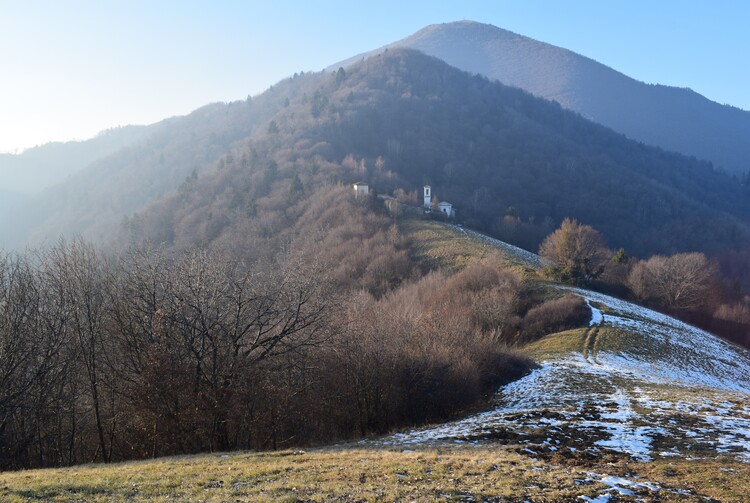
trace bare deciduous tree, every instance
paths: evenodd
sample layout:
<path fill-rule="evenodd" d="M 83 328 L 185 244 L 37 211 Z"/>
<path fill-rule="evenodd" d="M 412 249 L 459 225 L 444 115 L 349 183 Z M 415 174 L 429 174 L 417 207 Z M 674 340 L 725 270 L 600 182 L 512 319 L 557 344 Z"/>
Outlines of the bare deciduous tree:
<path fill-rule="evenodd" d="M 109 462 L 111 458 L 117 418 L 112 405 L 118 401 L 113 397 L 116 393 L 112 382 L 111 361 L 114 357 L 108 335 L 107 324 L 110 307 L 107 291 L 111 277 L 111 272 L 107 263 L 92 246 L 80 240 L 76 240 L 69 244 L 63 242 L 50 250 L 48 258 L 50 265 L 48 273 L 56 289 L 66 292 L 65 300 L 70 309 L 70 329 L 77 344 L 77 350 L 86 378 L 91 408 L 95 419 L 98 447 L 92 458 L 92 462 L 100 456 L 105 462 Z"/>
<path fill-rule="evenodd" d="M 539 253 L 548 266 L 562 279 L 583 282 L 589 281 L 602 273 L 611 255 L 611 251 L 607 247 L 600 233 L 590 226 L 581 224 L 575 220 L 571 220 L 566 218 L 558 229 L 546 238 L 542 244 Z"/>
<path fill-rule="evenodd" d="M 702 307 L 708 301 L 713 279 L 716 273 L 716 267 L 701 253 L 682 253 L 670 256 L 654 256 L 647 260 L 638 262 L 633 268 L 628 277 L 628 283 L 632 291 L 642 300 L 652 302 L 670 310 L 679 311 L 690 311 Z"/>

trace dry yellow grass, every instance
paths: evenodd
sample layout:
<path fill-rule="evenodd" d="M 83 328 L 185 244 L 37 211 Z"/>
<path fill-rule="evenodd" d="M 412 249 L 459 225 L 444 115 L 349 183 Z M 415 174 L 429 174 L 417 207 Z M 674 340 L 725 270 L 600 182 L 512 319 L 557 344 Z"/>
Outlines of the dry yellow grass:
<path fill-rule="evenodd" d="M 430 269 L 441 269 L 453 272 L 458 271 L 473 263 L 485 261 L 491 261 L 503 267 L 509 267 L 526 276 L 536 277 L 536 271 L 526 266 L 519 261 L 495 247 L 464 234 L 452 227 L 430 219 L 410 216 L 402 218 L 399 222 L 399 227 L 409 241 L 413 257 Z"/>
<path fill-rule="evenodd" d="M 545 359 L 553 357 L 558 357 L 573 352 L 581 352 L 586 337 L 587 329 L 583 328 L 578 328 L 548 335 L 523 347 L 523 351 L 530 356 L 536 359 Z"/>
<path fill-rule="evenodd" d="M 0 501 L 134 501 L 338 501 L 533 501 L 538 502 L 581 501 L 580 496 L 595 498 L 605 494 L 609 487 L 600 482 L 605 474 L 658 484 L 658 490 L 636 489 L 634 496 L 615 495 L 611 501 L 748 501 L 750 493 L 750 466 L 730 458 L 688 460 L 677 458 L 660 458 L 648 463 L 634 463 L 625 455 L 602 458 L 567 457 L 561 452 L 539 460 L 523 452 L 526 446 L 508 444 L 477 447 L 423 447 L 412 450 L 395 450 L 382 448 L 342 447 L 263 453 L 246 452 L 175 457 L 107 465 L 90 465 L 67 468 L 0 473 Z M 536 278 L 536 273 L 491 246 L 470 238 L 449 227 L 427 219 L 405 218 L 399 223 L 412 244 L 412 253 L 429 268 L 443 268 L 455 271 L 477 261 L 495 261 L 501 265 L 512 267 L 529 278 Z M 585 343 L 587 330 L 582 328 L 548 336 L 523 348 L 535 357 L 543 359 L 581 350 Z M 602 327 L 598 342 L 615 350 L 622 342 L 622 334 Z"/>
<path fill-rule="evenodd" d="M 614 464 L 580 466 L 539 461 L 519 453 L 513 447 L 492 448 L 428 448 L 411 451 L 335 448 L 269 453 L 206 454 L 109 465 L 90 465 L 71 468 L 0 473 L 0 500 L 5 501 L 194 501 L 404 501 L 574 501 L 580 496 L 596 497 L 608 488 L 591 475 L 605 473 L 658 483 L 661 487 L 658 492 L 640 490 L 636 497 L 664 501 L 705 501 L 705 497 L 740 502 L 750 489 L 750 466 L 732 461 L 694 461 L 674 460 L 649 463 L 630 463 L 624 460 Z"/>

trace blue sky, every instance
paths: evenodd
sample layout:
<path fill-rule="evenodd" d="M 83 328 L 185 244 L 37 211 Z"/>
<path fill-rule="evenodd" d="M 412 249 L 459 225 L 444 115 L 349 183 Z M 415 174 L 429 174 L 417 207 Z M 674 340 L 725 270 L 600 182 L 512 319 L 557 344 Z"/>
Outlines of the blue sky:
<path fill-rule="evenodd" d="M 170 116 L 185 114 L 209 102 L 235 100 L 260 93 L 270 85 L 298 71 L 321 70 L 328 65 L 407 36 L 429 24 L 469 19 L 494 25 L 583 54 L 641 81 L 692 88 L 710 99 L 750 110 L 750 1 L 634 0 L 563 1 L 515 0 L 445 2 L 441 1 L 380 0 L 376 2 L 281 0 L 268 1 L 76 1 L 0 0 L 0 151 L 15 151 L 45 142 L 89 138 L 104 129 L 120 125 L 151 123 Z"/>

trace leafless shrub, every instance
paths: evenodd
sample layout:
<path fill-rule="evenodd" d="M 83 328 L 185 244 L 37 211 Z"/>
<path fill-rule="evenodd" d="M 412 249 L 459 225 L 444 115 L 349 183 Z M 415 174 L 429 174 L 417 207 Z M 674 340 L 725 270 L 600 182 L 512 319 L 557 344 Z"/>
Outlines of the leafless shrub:
<path fill-rule="evenodd" d="M 571 294 L 568 294 L 561 298 L 549 300 L 540 305 L 529 310 L 523 319 L 521 339 L 526 342 L 536 339 L 546 334 L 557 332 L 578 326 L 590 319 L 591 311 L 582 298 Z"/>
<path fill-rule="evenodd" d="M 744 324 L 750 327 L 750 305 L 744 302 L 740 302 L 733 304 L 723 304 L 717 308 L 714 314 L 715 318 L 727 321 Z"/>
<path fill-rule="evenodd" d="M 671 311 L 693 311 L 701 308 L 709 301 L 714 277 L 716 273 L 716 267 L 701 253 L 682 253 L 666 257 L 658 255 L 647 260 L 636 263 L 628 277 L 628 283 L 632 291 L 640 299 Z"/>

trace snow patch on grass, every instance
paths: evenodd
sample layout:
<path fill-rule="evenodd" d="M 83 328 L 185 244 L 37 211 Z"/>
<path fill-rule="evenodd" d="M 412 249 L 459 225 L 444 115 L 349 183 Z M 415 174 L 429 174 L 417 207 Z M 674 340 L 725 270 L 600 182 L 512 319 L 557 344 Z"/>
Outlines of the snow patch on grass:
<path fill-rule="evenodd" d="M 586 298 L 586 303 L 592 312 L 592 318 L 589 323 L 589 327 L 590 326 L 600 325 L 603 321 L 603 315 L 601 311 L 591 305 L 590 301 Z"/>
<path fill-rule="evenodd" d="M 626 354 L 616 355 L 609 353 L 598 358 L 608 360 L 615 366 L 636 373 L 645 372 L 647 376 L 660 382 L 678 382 L 688 386 L 702 386 L 750 393 L 750 351 L 723 340 L 709 333 L 668 316 L 640 306 L 596 292 L 574 288 L 566 288 L 590 302 L 596 302 L 607 306 L 612 312 L 603 314 L 603 324 L 643 334 L 651 338 L 654 349 L 658 350 L 651 359 Z"/>
<path fill-rule="evenodd" d="M 731 454 L 750 462 L 750 406 L 746 405 L 750 394 L 750 355 L 747 351 L 665 315 L 601 294 L 573 288 L 567 288 L 602 309 L 592 307 L 591 337 L 604 337 L 591 343 L 585 357 L 584 349 L 545 360 L 527 376 L 500 389 L 495 409 L 449 423 L 393 435 L 377 442 L 389 445 L 409 445 L 442 443 L 475 445 L 493 442 L 516 446 L 530 456 L 593 456 L 624 455 L 638 461 L 647 461 L 657 457 Z M 615 348 L 607 348 L 607 336 L 617 329 L 617 334 L 638 334 L 638 345 L 626 342 Z"/>
<path fill-rule="evenodd" d="M 657 432 L 662 433 L 661 429 L 634 425 L 634 421 L 641 418 L 631 407 L 631 398 L 622 389 L 618 389 L 610 399 L 618 406 L 615 411 L 601 414 L 600 417 L 605 421 L 603 426 L 607 431 L 609 438 L 595 442 L 595 444 L 613 450 L 630 454 L 633 458 L 643 461 L 651 461 L 651 435 Z"/>

